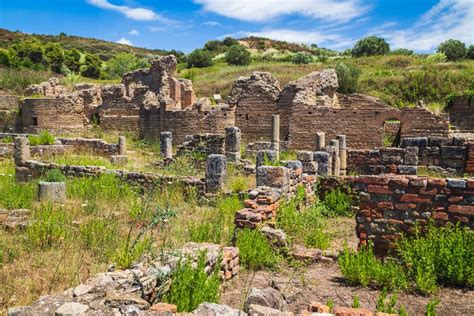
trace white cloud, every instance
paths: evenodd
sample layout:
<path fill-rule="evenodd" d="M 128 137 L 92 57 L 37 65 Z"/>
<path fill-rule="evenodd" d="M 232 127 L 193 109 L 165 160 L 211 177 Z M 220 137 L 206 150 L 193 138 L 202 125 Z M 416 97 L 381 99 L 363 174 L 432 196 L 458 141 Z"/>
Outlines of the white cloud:
<path fill-rule="evenodd" d="M 134 29 L 128 32 L 130 33 L 128 34 L 136 36 L 140 35 L 140 32 L 138 30 Z"/>
<path fill-rule="evenodd" d="M 442 42 L 450 38 L 457 39 L 469 45 L 474 43 L 474 2 L 471 0 L 441 0 L 421 17 L 418 22 L 411 27 L 406 29 L 391 30 L 383 31 L 379 34 L 387 39 L 393 48 L 407 48 L 419 51 L 432 51 Z"/>
<path fill-rule="evenodd" d="M 116 43 L 121 44 L 132 46 L 133 46 L 132 42 L 129 40 L 123 37 L 117 41 L 116 42 Z"/>
<path fill-rule="evenodd" d="M 216 27 L 222 27 L 222 24 L 218 22 L 214 21 L 206 21 L 208 22 L 204 22 L 201 24 L 205 26 Z"/>
<path fill-rule="evenodd" d="M 360 16 L 367 12 L 370 8 L 366 5 L 362 4 L 362 0 L 241 0 L 237 1 L 233 0 L 194 0 L 194 2 L 203 5 L 204 10 L 216 13 L 227 17 L 246 21 L 263 22 L 283 16 L 287 15 L 296 14 L 322 20 L 333 21 L 347 21 Z"/>
<path fill-rule="evenodd" d="M 87 0 L 88 3 L 97 7 L 104 9 L 111 10 L 119 12 L 123 14 L 127 17 L 134 20 L 142 21 L 146 21 L 157 20 L 163 23 L 170 24 L 176 24 L 177 22 L 162 16 L 149 9 L 141 8 L 132 8 L 127 6 L 123 6 L 115 5 L 111 3 L 107 0 Z"/>

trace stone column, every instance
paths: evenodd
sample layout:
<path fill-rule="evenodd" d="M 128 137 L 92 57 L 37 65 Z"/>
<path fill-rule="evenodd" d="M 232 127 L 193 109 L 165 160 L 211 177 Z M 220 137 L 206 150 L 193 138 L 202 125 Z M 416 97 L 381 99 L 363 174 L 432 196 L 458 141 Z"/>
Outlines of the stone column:
<path fill-rule="evenodd" d="M 333 148 L 333 165 L 332 174 L 335 176 L 339 176 L 340 174 L 340 158 L 339 153 L 340 147 L 339 140 L 335 139 L 330 140 L 330 144 Z"/>
<path fill-rule="evenodd" d="M 346 135 L 337 135 L 336 138 L 338 139 L 339 143 L 339 149 L 340 167 L 341 175 L 346 175 L 347 173 L 347 139 Z"/>
<path fill-rule="evenodd" d="M 232 126 L 230 127 L 226 127 L 225 130 L 225 152 L 227 160 L 231 162 L 235 162 L 239 160 L 240 160 L 241 156 L 240 152 L 241 140 L 241 131 L 238 127 Z"/>
<path fill-rule="evenodd" d="M 14 140 L 14 157 L 15 165 L 18 166 L 24 166 L 26 162 L 26 161 L 30 160 L 30 148 L 28 138 L 24 137 L 16 137 Z"/>
<path fill-rule="evenodd" d="M 331 145 L 327 145 L 329 146 L 326 146 L 326 151 L 328 154 L 328 175 L 334 175 L 334 169 L 336 161 L 335 160 L 335 147 Z"/>
<path fill-rule="evenodd" d="M 173 155 L 172 150 L 172 133 L 170 132 L 161 132 L 160 137 L 160 153 L 163 159 L 172 159 Z"/>
<path fill-rule="evenodd" d="M 272 138 L 271 140 L 272 144 L 272 148 L 276 153 L 276 157 L 277 161 L 279 159 L 280 143 L 280 116 L 277 114 L 273 115 L 272 116 Z"/>
<path fill-rule="evenodd" d="M 122 155 L 122 156 L 126 155 L 126 137 L 124 136 L 119 136 L 118 141 L 118 155 Z"/>
<path fill-rule="evenodd" d="M 317 132 L 316 137 L 316 151 L 323 151 L 325 148 L 325 133 L 323 132 Z"/>
<path fill-rule="evenodd" d="M 227 176 L 227 163 L 225 155 L 212 154 L 208 156 L 205 176 L 206 188 L 206 192 L 215 193 L 224 189 Z"/>
<path fill-rule="evenodd" d="M 326 152 L 322 151 L 318 151 L 314 153 L 314 159 L 318 164 L 318 175 L 327 175 L 330 173 L 329 154 Z"/>

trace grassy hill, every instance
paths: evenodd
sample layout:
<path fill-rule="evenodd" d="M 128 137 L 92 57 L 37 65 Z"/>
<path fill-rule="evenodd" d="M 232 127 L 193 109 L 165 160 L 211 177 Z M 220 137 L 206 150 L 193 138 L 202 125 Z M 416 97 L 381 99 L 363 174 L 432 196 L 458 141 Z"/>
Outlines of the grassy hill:
<path fill-rule="evenodd" d="M 141 48 L 102 40 L 92 38 L 88 38 L 63 34 L 57 35 L 28 34 L 20 32 L 15 32 L 0 28 L 0 48 L 6 48 L 15 43 L 32 38 L 36 38 L 43 43 L 53 42 L 61 44 L 64 49 L 77 49 L 83 52 L 97 54 L 105 61 L 119 53 L 132 53 L 140 57 L 145 57 L 149 55 L 164 55 L 171 52 L 165 50 Z"/>

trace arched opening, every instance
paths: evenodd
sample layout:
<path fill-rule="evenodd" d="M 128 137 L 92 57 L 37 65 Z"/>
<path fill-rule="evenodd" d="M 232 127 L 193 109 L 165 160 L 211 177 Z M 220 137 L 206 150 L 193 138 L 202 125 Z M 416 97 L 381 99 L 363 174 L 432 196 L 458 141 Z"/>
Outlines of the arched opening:
<path fill-rule="evenodd" d="M 401 128 L 401 124 L 400 120 L 394 119 L 389 119 L 384 121 L 383 126 L 383 137 L 382 141 L 383 147 L 398 147 L 400 144 Z"/>

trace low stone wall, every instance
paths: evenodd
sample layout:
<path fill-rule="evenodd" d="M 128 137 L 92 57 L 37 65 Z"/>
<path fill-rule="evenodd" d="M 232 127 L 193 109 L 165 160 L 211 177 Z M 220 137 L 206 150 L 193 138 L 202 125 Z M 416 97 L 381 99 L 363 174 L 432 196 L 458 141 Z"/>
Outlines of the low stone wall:
<path fill-rule="evenodd" d="M 16 130 L 17 126 L 16 126 L 18 114 L 20 97 L 11 95 L 0 95 L 0 132 L 5 132 L 12 131 Z"/>
<path fill-rule="evenodd" d="M 468 179 L 440 179 L 424 177 L 391 175 L 383 175 L 379 176 L 365 176 L 349 179 L 360 193 L 360 206 L 356 216 L 356 230 L 361 246 L 373 241 L 375 253 L 382 255 L 394 247 L 398 238 L 404 233 L 413 233 L 416 224 L 424 226 L 432 219 L 437 225 L 444 226 L 448 223 L 459 223 L 474 229 L 474 178 Z"/>
<path fill-rule="evenodd" d="M 296 194 L 298 186 L 302 185 L 308 197 L 314 196 L 314 187 L 316 179 L 316 175 L 303 174 L 303 164 L 299 161 L 288 161 L 285 166 L 261 166 L 257 168 L 257 187 L 249 192 L 249 198 L 245 202 L 245 208 L 237 212 L 235 216 L 235 224 L 237 228 L 255 228 L 268 221 L 274 220 L 277 215 L 278 206 L 282 202 L 283 198 L 290 198 Z"/>
<path fill-rule="evenodd" d="M 187 135 L 183 143 L 177 147 L 177 156 L 190 154 L 192 153 L 201 154 L 207 156 L 213 154 L 224 154 L 225 152 L 224 143 L 225 145 L 225 136 L 218 134 L 199 134 L 195 135 Z"/>
<path fill-rule="evenodd" d="M 474 171 L 474 152 L 470 158 L 468 151 L 469 144 L 464 139 L 455 137 L 451 138 L 439 137 L 427 137 L 405 138 L 401 140 L 401 148 L 383 148 L 372 150 L 348 150 L 348 171 L 368 175 L 374 175 L 390 173 L 395 174 L 416 174 L 417 170 L 416 166 L 424 166 L 431 170 L 438 171 L 445 171 L 452 174 L 456 173 L 461 174 L 467 170 Z M 470 168 L 467 164 L 469 159 L 471 159 Z"/>
<path fill-rule="evenodd" d="M 223 280 L 230 280 L 239 272 L 239 253 L 237 248 L 231 247 L 223 247 L 219 245 L 189 243 L 183 248 L 176 251 L 161 254 L 159 258 L 148 264 L 138 264 L 129 269 L 100 273 L 85 282 L 67 290 L 62 293 L 43 296 L 28 306 L 10 308 L 7 315 L 120 315 L 143 314 L 149 310 L 151 316 L 154 312 L 152 305 L 158 303 L 169 289 L 169 285 L 172 275 L 181 260 L 191 260 L 195 263 L 200 253 L 206 251 L 206 265 L 205 269 L 209 274 L 218 265 Z"/>

